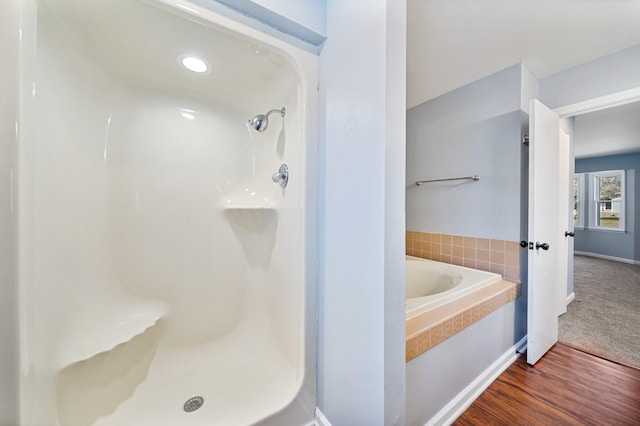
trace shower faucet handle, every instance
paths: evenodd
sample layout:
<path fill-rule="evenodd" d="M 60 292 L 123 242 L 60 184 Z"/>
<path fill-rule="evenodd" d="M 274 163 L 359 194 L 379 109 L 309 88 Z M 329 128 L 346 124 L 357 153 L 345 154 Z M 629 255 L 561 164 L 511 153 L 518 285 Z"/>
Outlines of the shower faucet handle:
<path fill-rule="evenodd" d="M 280 167 L 278 171 L 272 175 L 272 180 L 274 183 L 278 183 L 282 188 L 286 187 L 288 183 L 289 173 L 287 165 L 283 163 Z"/>

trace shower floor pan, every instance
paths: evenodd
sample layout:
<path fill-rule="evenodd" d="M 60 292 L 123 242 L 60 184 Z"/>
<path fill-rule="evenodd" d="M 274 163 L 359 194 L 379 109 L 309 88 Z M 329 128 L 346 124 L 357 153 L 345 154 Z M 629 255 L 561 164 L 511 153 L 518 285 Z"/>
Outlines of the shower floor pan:
<path fill-rule="evenodd" d="M 67 380 L 68 389 L 75 389 L 76 394 L 65 393 L 65 389 L 59 388 L 59 412 L 61 424 L 91 424 L 97 426 L 120 426 L 125 424 L 146 425 L 179 425 L 226 426 L 254 424 L 287 405 L 295 397 L 300 385 L 301 375 L 277 345 L 275 337 L 266 326 L 258 330 L 254 326 L 240 326 L 227 335 L 213 342 L 188 347 L 173 345 L 160 339 L 158 345 L 143 343 L 145 350 L 136 350 L 136 363 L 121 371 L 115 378 L 112 371 L 107 382 L 97 386 L 95 376 L 89 388 Z M 105 353 L 98 362 L 102 365 L 123 365 L 119 360 L 128 355 Z M 193 411 L 185 411 L 185 403 L 194 397 L 202 397 L 201 406 Z M 191 402 L 191 409 L 200 401 Z"/>

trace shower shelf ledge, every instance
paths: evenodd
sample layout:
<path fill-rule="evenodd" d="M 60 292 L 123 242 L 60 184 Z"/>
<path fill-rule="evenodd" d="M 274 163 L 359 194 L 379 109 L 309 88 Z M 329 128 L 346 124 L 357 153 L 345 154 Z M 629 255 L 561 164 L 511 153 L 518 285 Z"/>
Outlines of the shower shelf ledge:
<path fill-rule="evenodd" d="M 220 203 L 221 207 L 227 210 L 269 210 L 277 208 L 277 203 L 269 197 L 255 192 L 243 191 L 226 196 Z"/>
<path fill-rule="evenodd" d="M 228 205 L 225 205 L 224 208 L 226 210 L 272 210 L 276 209 L 276 206 L 267 206 L 245 205 L 239 205 L 232 204 Z"/>
<path fill-rule="evenodd" d="M 120 311 L 116 313 L 98 310 L 93 310 L 84 318 L 75 317 L 71 322 L 66 338 L 61 339 L 61 346 L 62 350 L 58 355 L 58 366 L 62 368 L 91 358 L 101 353 L 107 352 L 143 333 L 151 327 L 157 324 L 159 320 L 165 316 L 167 309 L 161 305 L 157 306 L 133 309 L 128 312 Z"/>

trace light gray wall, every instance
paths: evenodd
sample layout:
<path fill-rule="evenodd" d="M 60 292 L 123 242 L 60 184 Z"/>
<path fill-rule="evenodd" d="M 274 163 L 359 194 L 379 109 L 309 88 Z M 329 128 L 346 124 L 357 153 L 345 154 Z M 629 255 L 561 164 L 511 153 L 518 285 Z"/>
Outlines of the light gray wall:
<path fill-rule="evenodd" d="M 621 154 L 635 152 L 640 152 L 640 106 L 640 102 L 632 103 L 585 114 L 574 117 L 576 134 L 575 143 L 575 152 L 576 158 L 597 157 L 605 155 Z"/>
<path fill-rule="evenodd" d="M 271 27 L 285 34 L 292 36 L 318 47 L 326 40 L 326 0 L 321 0 L 214 0 L 218 3 L 222 4 Z M 203 4 L 211 3 L 211 0 L 194 0 Z"/>
<path fill-rule="evenodd" d="M 365 425 L 404 424 L 404 329 L 404 225 L 403 220 L 405 103 L 405 59 L 402 38 L 405 33 L 405 0 L 373 0 L 365 4 L 356 0 L 329 0 L 327 4 L 327 40 L 320 56 L 319 221 L 318 406 L 334 426 L 361 424 Z"/>
<path fill-rule="evenodd" d="M 521 66 L 516 65 L 410 109 L 407 113 L 407 229 L 416 231 L 457 234 L 499 239 L 518 240 L 520 235 L 520 202 Z M 414 181 L 465 176 L 480 175 L 480 181 L 432 183 L 416 186 Z"/>
<path fill-rule="evenodd" d="M 227 3 L 239 5 L 251 3 L 258 5 L 309 29 L 321 35 L 326 35 L 326 0 L 298 0 L 294 2 L 286 0 L 217 0 Z"/>
<path fill-rule="evenodd" d="M 540 80 L 540 100 L 551 108 L 556 108 L 630 89 L 640 87 L 640 44 L 633 47 L 569 69 Z"/>
<path fill-rule="evenodd" d="M 521 65 L 521 95 L 520 97 L 521 105 L 520 109 L 529 115 L 530 100 L 539 97 L 539 80 L 535 76 L 528 68 L 523 62 Z"/>
<path fill-rule="evenodd" d="M 640 44 L 630 48 L 569 69 L 547 77 L 539 81 L 539 96 L 541 101 L 552 108 L 557 108 L 615 93 L 640 87 Z M 586 248 L 594 233 L 588 235 L 583 232 L 576 232 L 574 244 L 576 250 L 580 250 L 579 247 Z M 569 286 L 568 293 L 573 292 L 573 287 Z M 611 235 L 603 237 L 608 240 L 613 237 Z M 596 242 L 602 238 L 596 237 Z M 635 247 L 640 247 L 636 241 Z"/>
<path fill-rule="evenodd" d="M 523 329 L 522 322 L 516 319 L 517 313 L 515 303 L 511 302 L 447 340 L 407 363 L 407 426 L 423 425 L 443 408 L 468 385 L 526 334 L 526 321 Z"/>
<path fill-rule="evenodd" d="M 18 390 L 17 385 L 18 367 L 17 285 L 16 274 L 16 205 L 13 195 L 17 186 L 13 178 L 17 176 L 17 151 L 16 128 L 18 100 L 18 13 L 20 1 L 16 0 L 7 0 L 0 7 L 0 52 L 4 52 L 0 60 L 0 133 L 0 343 L 0 407 L 0 426 L 13 426 L 18 424 Z"/>
<path fill-rule="evenodd" d="M 522 99 L 534 96 L 538 86 L 527 70 L 517 65 L 412 108 L 407 113 L 407 230 L 468 235 L 499 239 L 519 240 L 522 232 L 526 235 L 526 217 L 521 217 L 521 212 L 527 212 L 527 179 L 528 149 L 522 145 L 521 140 L 528 127 L 528 115 L 521 109 L 529 104 Z M 526 281 L 521 297 L 415 359 L 407 363 L 407 425 L 423 425 L 500 356 L 526 334 Z M 482 176 L 479 182 L 425 184 L 419 187 L 412 183 L 419 180 L 475 175 Z M 526 279 L 526 251 L 522 270 Z"/>
<path fill-rule="evenodd" d="M 599 171 L 627 169 L 625 180 L 625 193 L 627 198 L 625 208 L 626 217 L 625 232 L 594 230 L 588 228 L 575 230 L 575 251 L 594 253 L 631 260 L 640 260 L 640 237 L 636 231 L 640 225 L 640 201 L 637 195 L 637 188 L 640 188 L 640 154 L 630 154 L 591 158 L 576 160 L 575 167 L 576 173 L 586 173 Z M 587 199 L 585 210 L 585 218 L 589 217 L 591 206 Z"/>
<path fill-rule="evenodd" d="M 387 0 L 386 87 L 385 135 L 386 139 L 385 166 L 385 294 L 384 330 L 385 336 L 385 375 L 384 379 L 385 395 L 385 425 L 405 425 L 406 384 L 405 379 L 405 325 L 405 274 L 406 266 L 405 255 L 405 189 L 406 145 L 406 0 Z"/>

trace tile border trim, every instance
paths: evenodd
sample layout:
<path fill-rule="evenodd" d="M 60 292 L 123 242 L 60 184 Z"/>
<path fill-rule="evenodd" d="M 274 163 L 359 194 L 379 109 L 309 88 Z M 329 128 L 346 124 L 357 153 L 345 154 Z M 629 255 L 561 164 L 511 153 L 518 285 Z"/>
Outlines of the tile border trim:
<path fill-rule="evenodd" d="M 517 299 L 521 294 L 521 283 L 504 280 L 489 285 L 493 291 L 478 300 L 477 292 L 467 295 L 460 299 L 464 307 L 453 311 L 442 310 L 440 315 L 434 315 L 433 311 L 427 311 L 406 320 L 407 325 L 418 322 L 421 327 L 416 331 L 410 331 L 413 327 L 407 327 L 406 346 L 405 358 L 407 363 L 417 357 L 503 306 Z"/>

